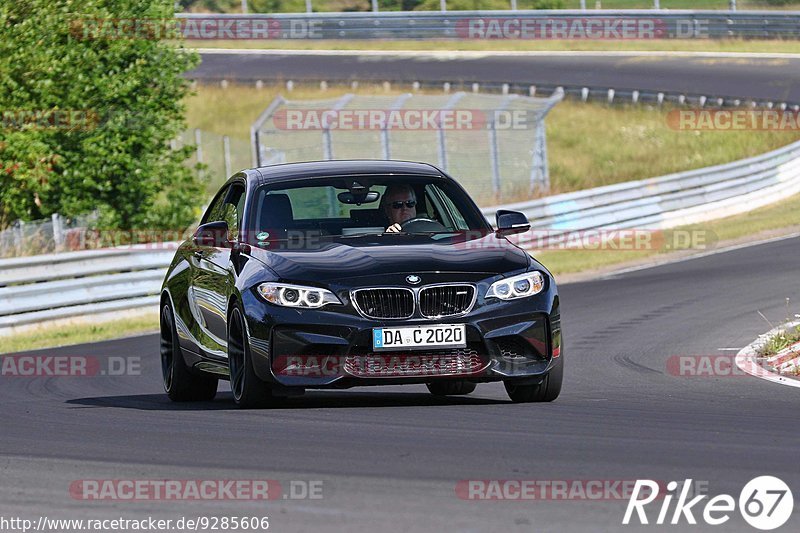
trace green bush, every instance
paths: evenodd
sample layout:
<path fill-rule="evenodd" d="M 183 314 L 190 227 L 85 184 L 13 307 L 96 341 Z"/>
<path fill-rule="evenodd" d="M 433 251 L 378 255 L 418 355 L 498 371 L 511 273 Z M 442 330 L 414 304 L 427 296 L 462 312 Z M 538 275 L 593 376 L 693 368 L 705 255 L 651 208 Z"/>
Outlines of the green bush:
<path fill-rule="evenodd" d="M 56 211 L 69 217 L 97 209 L 103 226 L 113 228 L 184 226 L 194 220 L 202 188 L 186 164 L 187 151 L 171 151 L 169 141 L 185 128 L 183 99 L 189 88 L 182 74 L 196 64 L 197 55 L 179 51 L 176 46 L 160 38 L 110 38 L 111 33 L 92 34 L 85 31 L 93 24 L 132 19 L 163 20 L 166 28 L 175 8 L 171 0 L 23 0 L 15 2 L 4 0 L 0 18 L 0 107 L 4 114 L 4 124 L 0 124 L 0 228 L 17 219 L 41 219 Z M 53 117 L 77 116 L 71 125 L 55 125 Z M 36 113 L 44 113 L 47 118 L 38 122 L 29 118 Z"/>
<path fill-rule="evenodd" d="M 179 9 L 188 12 L 232 13 L 241 13 L 241 0 L 179 0 Z M 248 0 L 248 9 L 254 13 L 283 13 L 306 12 L 305 0 Z M 312 7 L 314 12 L 337 12 L 368 11 L 372 9 L 371 0 L 312 0 Z M 378 0 L 379 11 L 394 11 L 431 10 L 438 11 L 440 7 L 440 0 Z M 447 10 L 482 10 L 497 9 L 502 10 L 510 8 L 510 0 L 447 0 Z M 518 0 L 518 9 L 563 9 L 567 7 L 564 0 Z"/>

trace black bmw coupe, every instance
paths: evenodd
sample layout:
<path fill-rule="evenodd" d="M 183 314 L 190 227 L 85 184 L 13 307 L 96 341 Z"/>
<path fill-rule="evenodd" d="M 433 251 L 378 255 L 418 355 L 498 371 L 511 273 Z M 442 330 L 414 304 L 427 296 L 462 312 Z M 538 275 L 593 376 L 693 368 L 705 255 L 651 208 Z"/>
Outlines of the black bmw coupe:
<path fill-rule="evenodd" d="M 244 407 L 264 406 L 312 388 L 345 388 L 370 385 L 425 383 L 433 395 L 455 395 L 472 393 L 477 383 L 502 381 L 513 402 L 553 401 L 560 393 L 564 365 L 558 292 L 553 277 L 542 265 L 506 237 L 531 228 L 523 213 L 498 211 L 494 230 L 461 186 L 444 172 L 428 164 L 390 161 L 329 161 L 278 165 L 241 171 L 228 180 L 212 201 L 194 235 L 180 246 L 164 280 L 160 306 L 161 356 L 165 390 L 173 401 L 209 400 L 215 396 L 219 379 L 230 380 L 235 404 Z"/>

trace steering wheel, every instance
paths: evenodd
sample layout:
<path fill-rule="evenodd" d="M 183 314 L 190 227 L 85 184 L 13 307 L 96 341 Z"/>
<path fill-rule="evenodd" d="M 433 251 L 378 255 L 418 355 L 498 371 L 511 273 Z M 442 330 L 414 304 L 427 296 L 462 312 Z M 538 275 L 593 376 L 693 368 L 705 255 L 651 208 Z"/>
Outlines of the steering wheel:
<path fill-rule="evenodd" d="M 416 217 L 411 219 L 407 220 L 400 224 L 401 230 L 408 233 L 417 233 L 438 232 L 446 230 L 446 227 L 436 220 L 424 217 Z"/>

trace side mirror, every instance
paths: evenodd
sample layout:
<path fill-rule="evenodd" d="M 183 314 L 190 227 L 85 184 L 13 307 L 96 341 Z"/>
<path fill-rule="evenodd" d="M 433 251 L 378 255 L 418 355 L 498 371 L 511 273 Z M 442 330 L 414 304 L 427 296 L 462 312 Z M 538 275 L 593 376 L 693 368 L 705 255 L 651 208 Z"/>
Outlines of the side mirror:
<path fill-rule="evenodd" d="M 527 232 L 530 230 L 530 224 L 526 216 L 520 212 L 505 210 L 499 210 L 496 214 L 496 222 L 497 230 L 496 232 L 498 236 L 503 236 Z"/>
<path fill-rule="evenodd" d="M 201 225 L 197 229 L 192 240 L 195 245 L 201 247 L 206 247 L 227 248 L 231 247 L 231 243 L 228 239 L 229 225 L 223 221 L 217 221 Z"/>

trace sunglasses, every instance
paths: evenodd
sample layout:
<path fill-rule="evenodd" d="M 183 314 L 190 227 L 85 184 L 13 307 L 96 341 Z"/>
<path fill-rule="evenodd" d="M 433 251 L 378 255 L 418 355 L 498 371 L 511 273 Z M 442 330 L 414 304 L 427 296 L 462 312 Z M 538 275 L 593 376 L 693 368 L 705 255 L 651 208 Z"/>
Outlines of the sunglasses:
<path fill-rule="evenodd" d="M 404 201 L 397 201 L 393 202 L 390 204 L 393 209 L 401 209 L 405 204 L 405 207 L 409 208 L 413 208 L 416 206 L 417 202 L 414 200 Z"/>

